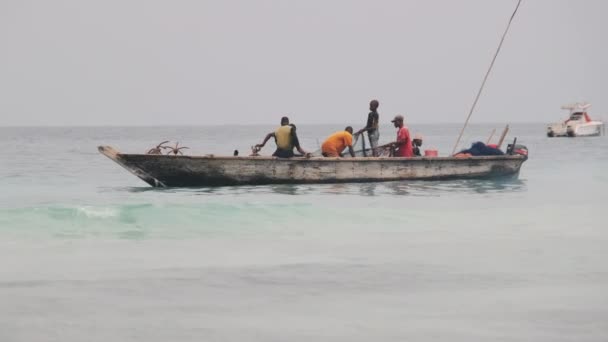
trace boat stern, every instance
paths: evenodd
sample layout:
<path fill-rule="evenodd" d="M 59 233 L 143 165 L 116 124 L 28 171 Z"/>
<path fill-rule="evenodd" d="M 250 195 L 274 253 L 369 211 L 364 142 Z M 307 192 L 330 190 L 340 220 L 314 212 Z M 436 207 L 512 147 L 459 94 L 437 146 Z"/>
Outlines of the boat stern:
<path fill-rule="evenodd" d="M 599 121 L 592 121 L 590 122 L 577 124 L 568 126 L 568 137 L 572 137 L 599 136 L 602 133 L 603 123 Z"/>

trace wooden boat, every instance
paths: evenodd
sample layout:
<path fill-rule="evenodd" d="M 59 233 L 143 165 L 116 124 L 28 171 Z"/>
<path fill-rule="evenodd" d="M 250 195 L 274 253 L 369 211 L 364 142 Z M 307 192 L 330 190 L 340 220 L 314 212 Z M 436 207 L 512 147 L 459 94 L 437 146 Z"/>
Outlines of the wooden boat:
<path fill-rule="evenodd" d="M 99 151 L 150 185 L 156 187 L 187 187 L 245 185 L 318 183 L 369 182 L 408 180 L 434 180 L 462 178 L 517 177 L 523 162 L 527 160 L 527 155 L 519 155 L 481 156 L 464 158 L 446 157 L 427 157 L 405 158 L 377 157 L 333 158 L 316 157 L 283 159 L 272 157 L 185 156 L 140 154 L 124 154 L 109 146 L 98 146 Z"/>
<path fill-rule="evenodd" d="M 123 154 L 108 146 L 100 146 L 99 151 L 154 187 L 186 187 L 209 186 L 317 183 L 368 182 L 410 180 L 435 180 L 459 178 L 517 177 L 522 165 L 527 159 L 527 150 L 524 146 L 516 145 L 514 141 L 506 155 L 458 157 L 420 157 L 410 158 L 376 157 L 329 158 L 316 156 L 284 159 L 254 156 L 247 157 L 185 156 L 153 154 Z M 455 151 L 472 114 L 493 66 L 512 21 L 521 3 L 519 0 L 511 17 L 463 127 L 454 148 Z M 151 151 L 151 153 L 159 153 L 162 143 Z M 177 144 L 173 151 L 179 151 Z"/>

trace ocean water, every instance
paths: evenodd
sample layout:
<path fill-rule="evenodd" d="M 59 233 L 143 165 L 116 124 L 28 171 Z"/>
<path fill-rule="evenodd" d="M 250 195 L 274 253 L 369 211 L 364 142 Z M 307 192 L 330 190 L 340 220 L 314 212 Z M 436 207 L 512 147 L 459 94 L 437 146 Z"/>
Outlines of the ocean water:
<path fill-rule="evenodd" d="M 188 154 L 231 154 L 235 148 L 244 156 L 273 126 L 0 128 L 0 290 L 0 341 L 479 341 L 608 341 L 608 138 L 546 139 L 543 124 L 512 124 L 507 142 L 515 137 L 530 150 L 530 159 L 523 165 L 519 180 L 468 180 L 322 185 L 286 185 L 184 189 L 153 189 L 96 151 L 98 145 L 106 144 L 128 152 L 143 152 L 162 140 L 179 141 L 190 148 Z M 410 129 L 425 135 L 424 147 L 436 147 L 442 156 L 449 153 L 459 130 L 459 125 L 419 125 Z M 334 125 L 297 126 L 304 149 L 316 150 L 323 137 L 343 127 Z M 471 125 L 462 145 L 486 139 L 493 128 L 501 131 L 503 124 Z M 387 126 L 381 129 L 381 142 L 392 140 L 395 130 Z M 271 154 L 272 143 L 262 153 Z"/>

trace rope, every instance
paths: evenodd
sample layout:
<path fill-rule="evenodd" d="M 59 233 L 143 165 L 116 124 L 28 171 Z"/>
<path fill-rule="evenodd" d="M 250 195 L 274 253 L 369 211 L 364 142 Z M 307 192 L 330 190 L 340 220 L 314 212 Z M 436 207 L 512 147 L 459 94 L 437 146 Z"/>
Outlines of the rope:
<path fill-rule="evenodd" d="M 503 43 L 508 32 L 512 22 L 517 12 L 522 0 L 518 0 L 518 2 L 513 13 L 510 18 L 507 26 L 503 34 L 495 54 L 489 67 L 486 73 L 480 88 L 474 101 L 466 120 L 464 125 L 459 135 L 451 155 L 455 153 L 464 132 L 468 124 L 470 118 L 474 110 L 479 99 L 486 82 L 492 69 L 496 59 L 501 49 Z"/>

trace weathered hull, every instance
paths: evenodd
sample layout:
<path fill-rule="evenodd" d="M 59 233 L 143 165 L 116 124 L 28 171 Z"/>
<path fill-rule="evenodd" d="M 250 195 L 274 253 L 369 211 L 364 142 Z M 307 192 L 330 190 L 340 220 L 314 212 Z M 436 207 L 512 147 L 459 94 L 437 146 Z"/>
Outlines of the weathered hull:
<path fill-rule="evenodd" d="M 149 184 L 156 187 L 188 187 L 240 185 L 363 182 L 370 182 L 404 180 L 429 180 L 463 178 L 477 178 L 517 176 L 522 164 L 528 157 L 518 155 L 459 158 L 448 157 L 390 158 L 325 158 L 321 157 L 281 159 L 269 157 L 224 157 L 202 156 L 179 156 L 132 154 L 122 154 L 107 146 L 100 146 L 99 151 L 125 168 Z"/>

